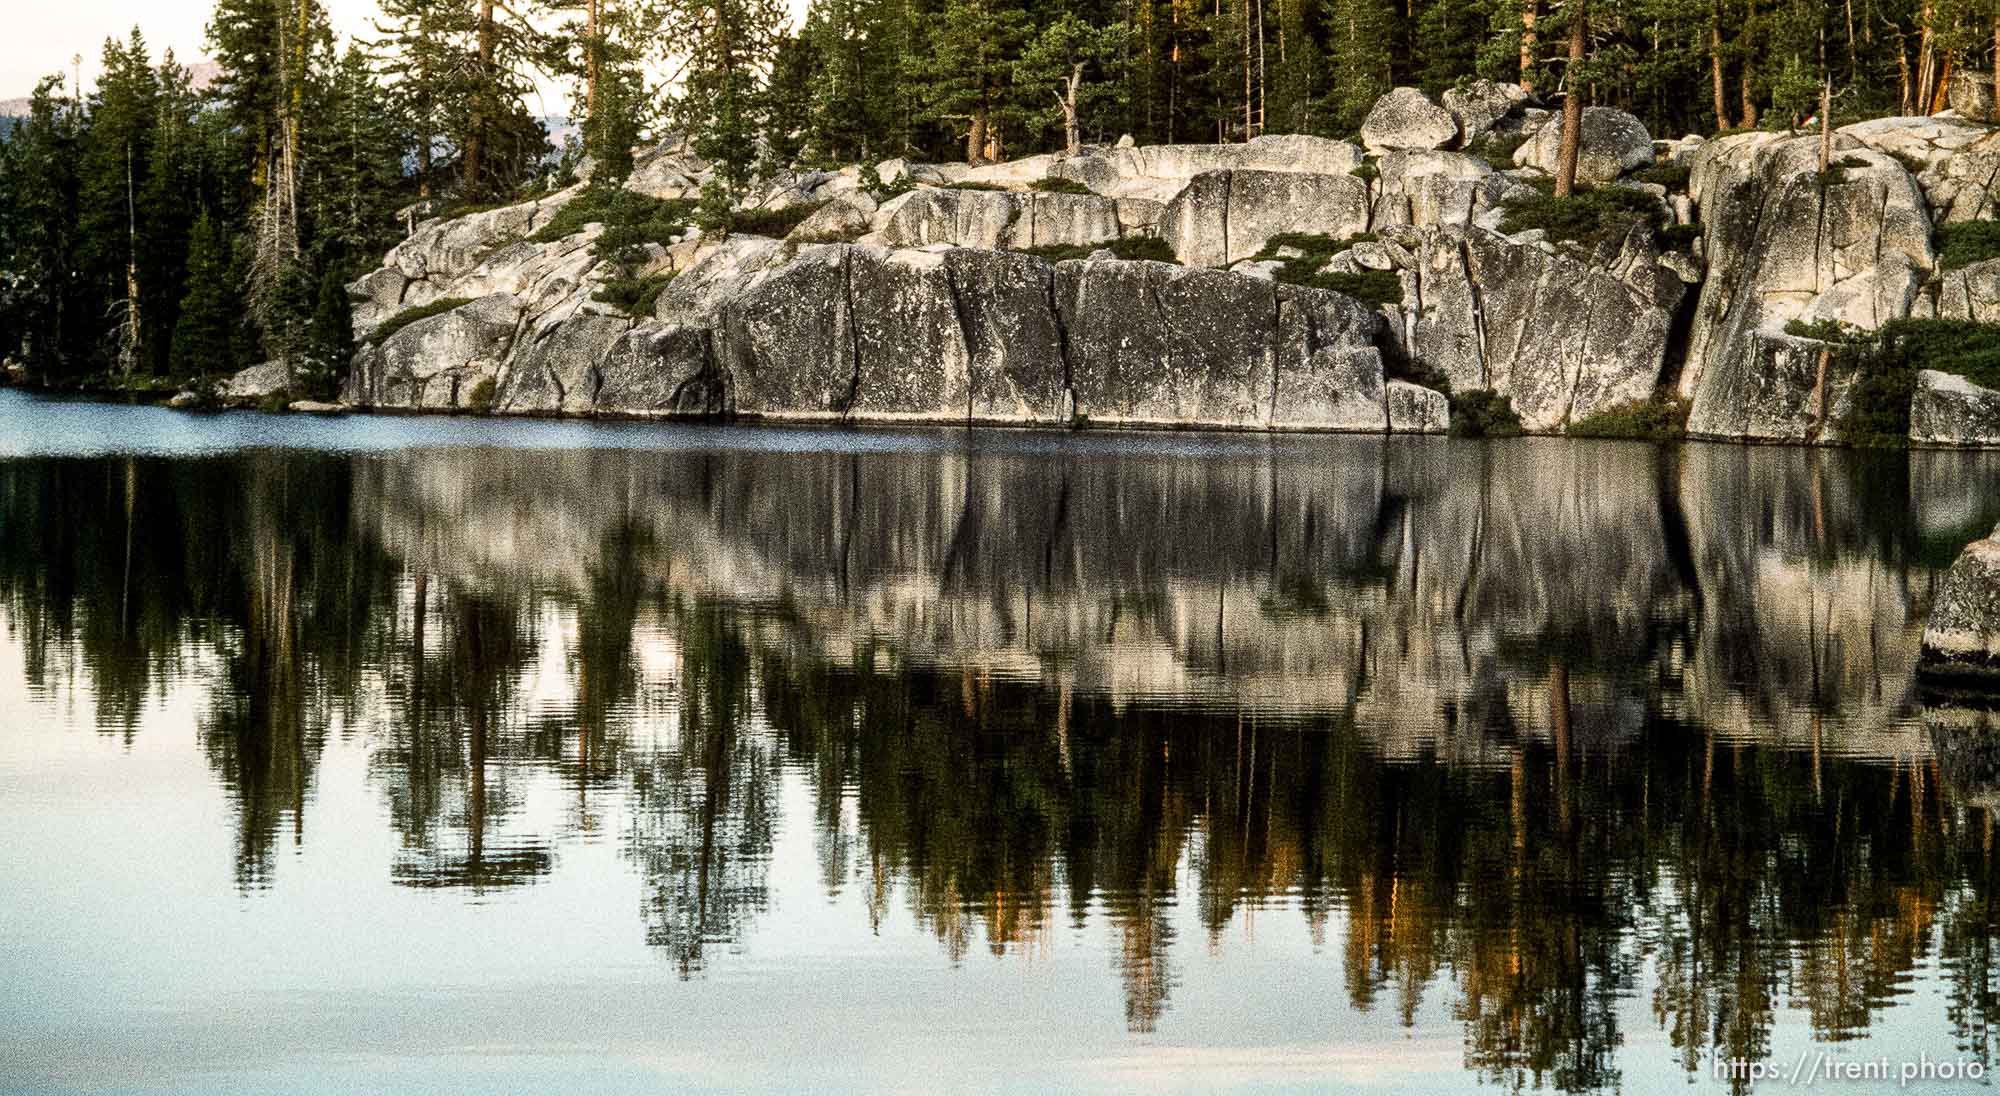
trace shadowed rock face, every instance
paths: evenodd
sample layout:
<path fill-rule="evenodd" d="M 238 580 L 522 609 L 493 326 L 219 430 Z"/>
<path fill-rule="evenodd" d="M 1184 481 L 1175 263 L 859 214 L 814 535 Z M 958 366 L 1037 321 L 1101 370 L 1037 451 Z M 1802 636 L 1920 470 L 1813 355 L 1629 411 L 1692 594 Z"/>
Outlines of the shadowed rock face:
<path fill-rule="evenodd" d="M 1985 453 L 1856 454 L 1696 445 L 1674 452 L 1639 445 L 1530 439 L 1500 444 L 1348 437 L 1161 442 L 1010 434 L 916 435 L 917 451 L 812 453 L 719 449 L 679 453 L 442 453 L 359 462 L 354 507 L 391 553 L 441 576 L 523 580 L 551 590 L 588 582 L 594 553 L 612 524 L 638 521 L 644 569 L 682 596 L 788 607 L 758 625 L 760 641 L 851 665 L 855 652 L 890 644 L 904 661 L 1057 684 L 1129 703 L 1168 695 L 1279 713 L 1346 712 L 1388 751 L 1480 751 L 1480 712 L 1504 711 L 1527 734 L 1548 733 L 1547 675 L 1552 661 L 1573 667 L 1601 708 L 1590 733 L 1615 738 L 1664 705 L 1727 737 L 1779 738 L 1877 754 L 1920 751 L 1912 688 L 1929 593 L 1940 574 L 1912 539 L 1996 516 L 2000 463 Z M 532 463 L 535 475 L 497 476 L 495 461 Z"/>
<path fill-rule="evenodd" d="M 1923 370 L 1918 373 L 1911 409 L 1911 440 L 1921 444 L 2000 446 L 2000 393 L 1977 385 L 1959 376 L 1931 370 Z"/>
<path fill-rule="evenodd" d="M 1921 280 L 1935 265 L 1925 199 L 1902 165 L 1844 133 L 1835 141 L 1843 175 L 1823 185 L 1818 176 L 1818 139 L 1747 133 L 1705 143 L 1694 155 L 1692 191 L 1701 206 L 1709 268 L 1694 320 L 1681 392 L 1692 401 L 1689 431 L 1710 436 L 1823 440 L 1846 377 L 1822 367 L 1818 348 L 1785 341 L 1784 326 L 1793 319 L 1833 319 L 1867 330 L 1910 313 Z"/>

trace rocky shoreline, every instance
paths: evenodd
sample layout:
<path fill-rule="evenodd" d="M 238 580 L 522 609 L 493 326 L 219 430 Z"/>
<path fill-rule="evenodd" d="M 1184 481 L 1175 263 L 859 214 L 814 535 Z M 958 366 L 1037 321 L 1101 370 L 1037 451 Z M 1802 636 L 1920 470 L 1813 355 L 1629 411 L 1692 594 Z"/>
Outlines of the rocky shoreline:
<path fill-rule="evenodd" d="M 2000 322 L 2000 258 L 1947 268 L 1935 232 L 2000 210 L 2000 128 L 1954 116 L 1879 119 L 1836 130 L 1828 172 L 1819 171 L 1819 136 L 1767 132 L 1655 142 L 1634 117 L 1603 107 L 1585 112 L 1580 177 L 1626 210 L 1653 211 L 1652 220 L 1594 234 L 1521 223 L 1553 169 L 1562 121 L 1507 85 L 1477 83 L 1434 101 L 1410 88 L 1383 97 L 1355 143 L 1288 134 L 1232 145 L 1105 147 L 975 167 L 889 162 L 773 178 L 747 205 L 799 214 L 784 238 L 683 229 L 610 258 L 596 244 L 604 226 L 561 214 L 585 185 L 508 207 L 426 222 L 351 288 L 358 353 L 339 393 L 343 409 L 513 414 L 1428 433 L 1448 428 L 1447 391 L 1505 395 L 1528 433 L 1566 434 L 1595 417 L 1658 399 L 1684 409 L 1689 438 L 1838 445 L 1860 378 L 1826 332 L 1867 333 L 1904 317 Z M 2000 446 L 2000 394 L 1957 374 L 1923 371 L 1909 402 L 1909 443 L 1927 447 Z M 646 152 L 622 187 L 649 200 L 681 203 L 699 194 L 708 166 L 672 143 Z M 225 399 L 255 403 L 283 380 L 251 369 L 225 386 Z M 660 286 L 635 312 L 600 298 L 619 277 Z"/>

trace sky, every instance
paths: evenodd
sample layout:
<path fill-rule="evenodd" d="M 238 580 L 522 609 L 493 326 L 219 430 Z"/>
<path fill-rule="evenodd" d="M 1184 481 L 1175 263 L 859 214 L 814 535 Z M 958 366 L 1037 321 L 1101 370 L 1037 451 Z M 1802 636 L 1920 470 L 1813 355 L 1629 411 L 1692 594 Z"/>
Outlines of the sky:
<path fill-rule="evenodd" d="M 45 0 L 15 19 L 0 38 L 0 100 L 28 96 L 39 78 L 60 69 L 67 74 L 72 56 L 82 54 L 82 76 L 86 89 L 94 85 L 102 44 L 108 36 L 125 36 L 135 22 L 139 25 L 156 59 L 169 47 L 183 64 L 205 59 L 204 30 L 215 0 Z M 373 34 L 372 21 L 378 14 L 376 0 L 321 0 L 336 31 L 344 36 Z M 538 115 L 567 114 L 567 97 L 561 85 L 544 82 L 540 102 L 528 104 Z M 795 22 L 805 6 L 805 0 L 793 0 L 790 4 Z"/>

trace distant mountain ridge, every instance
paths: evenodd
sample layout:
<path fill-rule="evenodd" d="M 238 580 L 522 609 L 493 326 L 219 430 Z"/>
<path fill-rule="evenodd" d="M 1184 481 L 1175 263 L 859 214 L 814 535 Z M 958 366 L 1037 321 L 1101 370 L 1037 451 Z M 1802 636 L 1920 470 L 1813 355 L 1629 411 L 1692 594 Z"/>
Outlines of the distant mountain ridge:
<path fill-rule="evenodd" d="M 205 90 L 214 84 L 222 73 L 221 64 L 203 59 L 187 66 L 195 90 Z M 0 118 L 16 118 L 28 116 L 32 99 L 27 95 L 13 98 L 0 99 Z"/>

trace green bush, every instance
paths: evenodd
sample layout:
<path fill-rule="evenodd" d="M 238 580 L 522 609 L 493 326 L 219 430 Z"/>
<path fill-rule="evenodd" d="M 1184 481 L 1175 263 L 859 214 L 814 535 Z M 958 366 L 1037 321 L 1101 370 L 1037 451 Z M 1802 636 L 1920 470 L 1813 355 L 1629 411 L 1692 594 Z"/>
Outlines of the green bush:
<path fill-rule="evenodd" d="M 1590 247 L 1625 234 L 1635 224 L 1645 224 L 1657 233 L 1664 225 L 1664 211 L 1658 199 L 1642 191 L 1613 186 L 1578 190 L 1566 199 L 1553 196 L 1553 181 L 1540 178 L 1532 184 L 1537 192 L 1504 200 L 1501 231 L 1509 235 L 1533 229 L 1542 229 L 1551 241 L 1566 240 Z"/>
<path fill-rule="evenodd" d="M 1521 133 L 1497 134 L 1488 133 L 1466 151 L 1483 160 L 1498 171 L 1513 170 L 1513 155 L 1529 139 L 1529 135 Z"/>
<path fill-rule="evenodd" d="M 369 336 L 367 341 L 379 344 L 401 329 L 417 321 L 446 313 L 470 303 L 470 298 L 444 298 L 427 304 L 408 308 L 379 324 Z"/>
<path fill-rule="evenodd" d="M 257 409 L 267 413 L 283 413 L 288 411 L 291 400 L 290 393 L 284 389 L 264 394 L 257 402 Z"/>
<path fill-rule="evenodd" d="M 473 387 L 468 394 L 466 404 L 472 410 L 483 412 L 491 409 L 495 395 L 495 383 L 492 377 L 482 377 Z"/>
<path fill-rule="evenodd" d="M 1350 171 L 1350 174 L 1365 181 L 1372 181 L 1379 178 L 1380 172 L 1377 163 L 1371 158 L 1364 158 L 1362 162 Z"/>
<path fill-rule="evenodd" d="M 1258 254 L 1258 258 L 1277 259 L 1282 248 L 1304 252 L 1306 257 L 1323 260 L 1357 243 L 1378 240 L 1376 233 L 1363 232 L 1340 240 L 1324 234 L 1289 232 L 1278 234 L 1270 238 Z"/>
<path fill-rule="evenodd" d="M 1919 370 L 1931 369 L 1959 375 L 1982 387 L 2000 387 L 2000 325 L 1960 320 L 1902 319 L 1890 322 L 1872 334 L 1854 339 L 1837 350 L 1841 367 L 1854 370 L 1855 378 L 1850 394 L 1850 409 L 1839 424 L 1842 439 L 1859 446 L 1896 447 L 1908 444 L 1911 403 Z"/>
<path fill-rule="evenodd" d="M 593 297 L 597 301 L 611 305 L 630 315 L 643 316 L 651 314 L 659 297 L 673 279 L 672 271 L 642 276 L 620 276 L 607 279 Z"/>
<path fill-rule="evenodd" d="M 2000 256 L 2000 221 L 1972 221 L 1938 226 L 1935 232 L 1935 242 L 1940 255 L 1941 270 L 1948 271 Z"/>
<path fill-rule="evenodd" d="M 1670 394 L 1661 393 L 1649 398 L 1632 400 L 1608 407 L 1569 425 L 1566 432 L 1571 436 L 1659 441 L 1674 440 L 1685 436 L 1689 405 L 1686 401 Z"/>
<path fill-rule="evenodd" d="M 795 227 L 820 209 L 824 203 L 794 205 L 773 209 L 736 210 L 730 214 L 728 229 L 732 232 L 780 238 L 787 236 Z"/>
<path fill-rule="evenodd" d="M 1450 435 L 1471 438 L 1517 436 L 1523 433 L 1522 423 L 1509 397 L 1486 389 L 1478 389 L 1451 395 Z"/>
<path fill-rule="evenodd" d="M 975 181 L 960 181 L 958 182 L 947 182 L 943 187 L 950 189 L 997 192 L 1010 189 L 1000 184 Z"/>
<path fill-rule="evenodd" d="M 1030 185 L 1033 190 L 1045 192 L 1072 194 L 1089 194 L 1093 193 L 1088 186 L 1074 180 L 1052 176 L 1048 176 L 1037 180 Z"/>
<path fill-rule="evenodd" d="M 1670 192 L 1683 192 L 1687 190 L 1691 174 L 1690 168 L 1686 164 L 1669 161 L 1661 161 L 1633 173 L 1632 178 L 1640 182 L 1656 184 L 1666 187 Z"/>
<path fill-rule="evenodd" d="M 555 213 L 530 239 L 538 243 L 551 243 L 583 231 L 589 223 L 602 223 L 605 232 L 594 242 L 593 251 L 601 258 L 610 258 L 625 249 L 651 243 L 666 244 L 690 225 L 696 205 L 687 199 L 663 200 L 615 186 L 600 186 L 587 189 Z"/>
<path fill-rule="evenodd" d="M 1154 237 L 1127 236 L 1100 244 L 1082 245 L 1048 245 L 1018 250 L 1022 254 L 1032 255 L 1053 262 L 1086 259 L 1097 250 L 1109 250 L 1120 260 L 1141 260 L 1173 263 L 1178 261 L 1171 247 L 1165 240 Z"/>
<path fill-rule="evenodd" d="M 1334 291 L 1374 305 L 1399 305 L 1403 298 L 1402 281 L 1393 271 L 1366 271 L 1359 273 L 1343 273 L 1322 271 L 1289 283 L 1312 288 Z M 1280 270 L 1280 281 L 1286 281 L 1284 271 Z M 1286 263 L 1286 269 L 1293 267 L 1295 263 Z"/>
<path fill-rule="evenodd" d="M 1663 249 L 1692 253 L 1694 243 L 1702 238 L 1705 230 L 1701 224 L 1668 225 L 1656 232 L 1656 240 Z"/>
<path fill-rule="evenodd" d="M 1854 333 L 1850 327 L 1835 319 L 1823 319 L 1809 322 L 1798 318 L 1786 322 L 1783 330 L 1787 335 L 1827 342 L 1846 342 Z"/>

